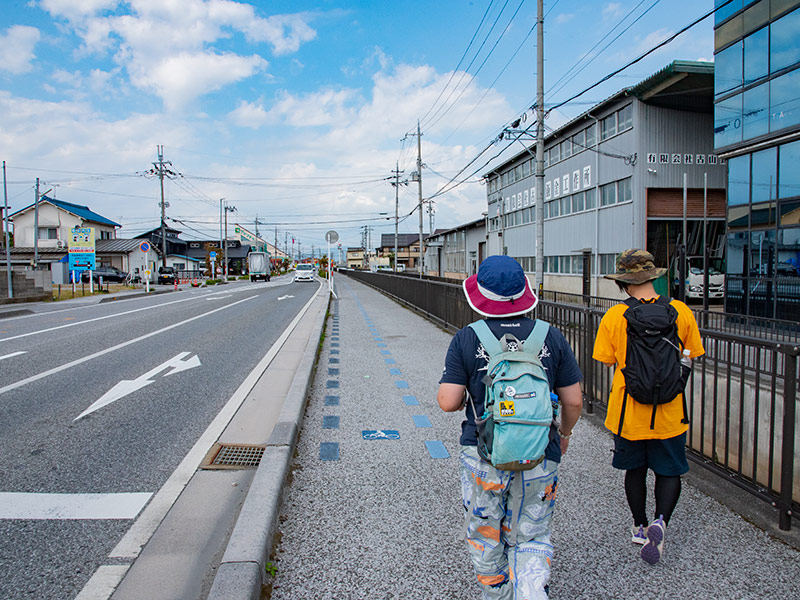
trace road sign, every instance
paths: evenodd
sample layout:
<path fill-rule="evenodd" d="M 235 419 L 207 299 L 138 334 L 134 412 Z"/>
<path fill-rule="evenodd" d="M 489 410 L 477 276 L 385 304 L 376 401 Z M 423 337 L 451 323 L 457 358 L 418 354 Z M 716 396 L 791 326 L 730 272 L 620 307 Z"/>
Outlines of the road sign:
<path fill-rule="evenodd" d="M 332 244 L 336 243 L 338 241 L 339 237 L 337 232 L 333 230 L 326 232 L 325 237 L 327 243 Z"/>
<path fill-rule="evenodd" d="M 214 259 L 216 256 L 216 252 L 214 251 L 210 251 L 209 253 L 209 257 L 212 259 Z"/>
<path fill-rule="evenodd" d="M 147 241 L 142 241 L 139 246 L 139 247 L 142 252 L 147 253 L 150 249 L 150 243 Z"/>
<path fill-rule="evenodd" d="M 86 270 L 93 270 L 95 267 L 95 243 L 94 228 L 81 228 L 75 227 L 70 230 L 70 236 L 68 245 L 69 257 L 69 269 L 73 271 Z"/>

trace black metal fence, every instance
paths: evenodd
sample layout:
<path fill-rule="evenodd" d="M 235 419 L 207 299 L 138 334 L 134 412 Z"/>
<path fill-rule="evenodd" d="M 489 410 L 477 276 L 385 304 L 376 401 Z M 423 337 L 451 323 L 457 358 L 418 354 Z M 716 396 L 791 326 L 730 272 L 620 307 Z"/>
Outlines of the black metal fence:
<path fill-rule="evenodd" d="M 696 463 L 779 508 L 779 528 L 789 530 L 792 516 L 800 509 L 800 460 L 796 452 L 795 440 L 798 430 L 797 392 L 799 347 L 796 336 L 758 321 L 741 320 L 742 315 L 710 313 L 698 316 L 706 354 L 696 360 L 686 391 L 690 423 L 687 439 L 688 456 Z M 618 300 L 544 292 L 535 313 L 560 329 L 571 345 L 584 375 L 584 399 L 587 412 L 606 409 L 614 370 L 591 358 L 595 335 L 603 313 Z M 451 331 L 461 328 L 480 317 L 469 307 L 459 284 L 360 271 L 346 271 L 348 275 L 386 293 Z"/>

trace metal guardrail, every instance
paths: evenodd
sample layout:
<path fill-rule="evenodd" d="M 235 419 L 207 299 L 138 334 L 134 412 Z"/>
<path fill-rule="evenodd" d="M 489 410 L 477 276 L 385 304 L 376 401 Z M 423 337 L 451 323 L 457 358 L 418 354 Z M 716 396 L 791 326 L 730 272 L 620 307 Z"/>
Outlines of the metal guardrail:
<path fill-rule="evenodd" d="M 779 528 L 791 529 L 791 517 L 800 511 L 800 460 L 794 442 L 798 430 L 797 393 L 799 343 L 742 335 L 748 324 L 739 322 L 734 332 L 700 327 L 706 354 L 696 360 L 686 391 L 690 423 L 687 439 L 688 456 L 696 463 L 779 508 Z M 614 370 L 591 358 L 596 332 L 605 311 L 617 300 L 588 298 L 577 304 L 556 293 L 544 292 L 535 313 L 560 329 L 571 345 L 584 375 L 584 398 L 587 412 L 592 413 L 597 407 L 604 412 L 608 401 Z M 451 331 L 455 331 L 480 317 L 469 307 L 459 284 L 359 271 L 346 271 L 348 275 L 389 295 Z M 748 333 L 766 334 L 762 329 Z"/>

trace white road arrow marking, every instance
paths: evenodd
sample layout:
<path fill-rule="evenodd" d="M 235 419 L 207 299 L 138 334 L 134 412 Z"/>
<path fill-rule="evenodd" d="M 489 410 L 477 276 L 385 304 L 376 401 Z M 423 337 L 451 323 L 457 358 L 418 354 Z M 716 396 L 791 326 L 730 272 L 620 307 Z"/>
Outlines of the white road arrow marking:
<path fill-rule="evenodd" d="M 282 300 L 295 297 L 292 295 L 286 295 L 284 296 L 276 298 L 280 301 L 281 300 Z"/>
<path fill-rule="evenodd" d="M 134 380 L 123 380 L 115 385 L 74 420 L 75 421 L 136 391 L 154 383 L 155 376 L 166 369 L 171 369 L 164 376 L 170 375 L 202 365 L 197 355 L 185 360 L 183 359 L 192 353 L 183 352 L 151 370 Z"/>
<path fill-rule="evenodd" d="M 2 360 L 10 358 L 21 355 L 27 353 L 27 351 L 19 351 L 7 355 L 1 356 L 0 355 L 0 360 Z"/>

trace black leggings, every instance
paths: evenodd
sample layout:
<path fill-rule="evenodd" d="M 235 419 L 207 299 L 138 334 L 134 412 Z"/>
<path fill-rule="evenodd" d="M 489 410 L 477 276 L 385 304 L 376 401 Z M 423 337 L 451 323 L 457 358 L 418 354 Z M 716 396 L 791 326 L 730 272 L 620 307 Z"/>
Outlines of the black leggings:
<path fill-rule="evenodd" d="M 625 490 L 627 499 L 635 524 L 644 526 L 648 524 L 646 512 L 647 486 L 646 487 L 647 466 L 627 470 L 625 474 Z M 664 522 L 668 523 L 677 504 L 681 490 L 681 476 L 665 476 L 655 473 L 655 517 L 663 516 Z"/>

